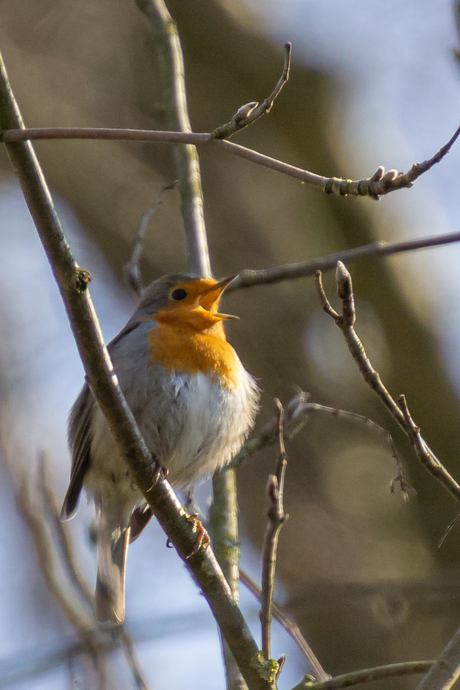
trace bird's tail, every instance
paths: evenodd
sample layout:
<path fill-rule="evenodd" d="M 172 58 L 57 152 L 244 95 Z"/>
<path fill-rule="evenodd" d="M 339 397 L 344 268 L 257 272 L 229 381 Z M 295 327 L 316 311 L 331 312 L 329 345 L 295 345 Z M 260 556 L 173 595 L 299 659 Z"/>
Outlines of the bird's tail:
<path fill-rule="evenodd" d="M 125 610 L 125 571 L 127 552 L 130 539 L 130 527 L 124 528 L 118 526 L 114 529 L 105 522 L 104 517 L 101 513 L 98 517 L 97 540 L 98 566 L 94 608 L 96 619 L 100 622 L 110 621 L 114 625 L 119 625 L 123 623 Z"/>

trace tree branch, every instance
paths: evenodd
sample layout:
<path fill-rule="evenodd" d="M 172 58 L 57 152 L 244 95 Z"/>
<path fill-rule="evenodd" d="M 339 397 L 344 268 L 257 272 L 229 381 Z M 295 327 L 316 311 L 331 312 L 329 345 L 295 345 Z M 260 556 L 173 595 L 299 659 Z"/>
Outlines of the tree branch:
<path fill-rule="evenodd" d="M 270 112 L 274 102 L 289 78 L 291 62 L 291 52 L 292 44 L 289 42 L 284 45 L 285 51 L 285 60 L 282 74 L 276 86 L 271 95 L 260 104 L 256 102 L 251 102 L 239 108 L 230 122 L 215 129 L 210 136 L 216 139 L 224 139 L 229 137 L 248 126 L 265 114 Z"/>
<path fill-rule="evenodd" d="M 383 240 L 363 246 L 345 250 L 311 261 L 285 265 L 261 270 L 242 270 L 226 291 L 227 294 L 235 290 L 248 288 L 316 275 L 318 270 L 325 272 L 336 268 L 338 261 L 351 263 L 361 258 L 392 255 L 432 247 L 442 246 L 446 244 L 460 242 L 460 232 L 455 232 L 442 235 L 397 242 L 387 242 Z"/>
<path fill-rule="evenodd" d="M 371 430 L 383 438 L 388 445 L 396 465 L 397 474 L 391 484 L 390 488 L 393 493 L 395 485 L 399 483 L 404 500 L 408 500 L 410 493 L 415 496 L 416 492 L 408 482 L 400 459 L 397 453 L 391 434 L 385 429 L 366 417 L 350 411 L 330 407 L 308 401 L 308 396 L 305 392 L 301 391 L 287 403 L 283 416 L 284 438 L 290 440 L 299 433 L 312 413 L 318 413 L 340 418 L 364 424 Z M 278 419 L 274 418 L 265 425 L 258 436 L 248 440 L 238 454 L 234 456 L 231 466 L 238 467 L 250 457 L 260 450 L 275 444 L 277 440 Z"/>
<path fill-rule="evenodd" d="M 262 627 L 262 648 L 264 655 L 267 660 L 271 658 L 271 638 L 272 606 L 275 581 L 276 558 L 279 533 L 288 516 L 284 513 L 284 483 L 287 464 L 287 457 L 284 444 L 283 429 L 283 408 L 279 399 L 274 399 L 278 412 L 277 425 L 277 438 L 279 450 L 276 473 L 269 476 L 267 491 L 269 499 L 269 507 L 267 512 L 268 522 L 263 545 L 263 559 L 260 618 Z"/>
<path fill-rule="evenodd" d="M 416 690 L 449 690 L 460 676 L 460 629 L 458 629 L 449 642 L 441 654 L 417 687 Z"/>
<path fill-rule="evenodd" d="M 446 155 L 460 134 L 460 126 L 446 144 L 429 159 L 420 164 L 415 163 L 407 173 L 399 173 L 395 170 L 391 170 L 386 173 L 381 165 L 371 177 L 353 181 L 334 177 L 326 177 L 291 165 L 230 141 L 216 139 L 208 133 L 100 128 L 36 128 L 20 131 L 15 127 L 6 127 L 0 136 L 0 141 L 7 143 L 30 140 L 47 139 L 83 139 L 157 142 L 158 143 L 177 143 L 213 146 L 226 152 L 287 175 L 304 183 L 316 186 L 324 192 L 341 196 L 368 196 L 374 200 L 400 189 L 411 187 L 418 177 L 429 170 Z"/>
<path fill-rule="evenodd" d="M 132 245 L 131 258 L 123 267 L 123 274 L 128 285 L 137 297 L 140 299 L 144 286 L 140 270 L 140 262 L 145 234 L 149 223 L 152 216 L 158 207 L 162 205 L 164 193 L 173 189 L 177 186 L 178 180 L 168 185 L 162 185 L 154 202 L 142 216 L 135 236 Z"/>
<path fill-rule="evenodd" d="M 235 601 L 239 602 L 239 570 L 240 548 L 238 522 L 238 512 L 236 474 L 234 468 L 228 468 L 215 474 L 213 478 L 213 500 L 211 508 L 212 539 L 215 552 L 231 590 Z M 222 649 L 226 673 L 227 690 L 246 690 L 247 686 L 241 675 L 229 648 L 221 634 Z"/>
<path fill-rule="evenodd" d="M 163 0 L 135 0 L 137 6 L 150 22 L 154 32 L 163 82 L 166 119 L 167 127 L 177 131 L 187 133 L 192 132 L 188 112 L 185 82 L 185 72 L 182 50 L 176 25 Z M 210 277 L 212 273 L 209 255 L 204 214 L 204 207 L 198 156 L 195 146 L 191 145 L 174 146 L 174 154 L 179 182 L 182 212 L 186 239 L 187 270 L 202 276 Z"/>
<path fill-rule="evenodd" d="M 325 672 L 316 656 L 307 641 L 303 636 L 297 624 L 292 621 L 276 603 L 272 603 L 272 612 L 273 616 L 280 624 L 296 644 L 308 663 L 311 670 L 316 676 L 321 681 L 329 679 L 330 675 Z M 246 587 L 261 602 L 261 589 L 247 573 L 240 569 L 239 574 L 240 580 Z"/>
<path fill-rule="evenodd" d="M 318 291 L 324 311 L 331 317 L 342 332 L 352 355 L 358 366 L 359 370 L 367 384 L 376 392 L 385 406 L 411 441 L 418 457 L 427 470 L 447 489 L 456 500 L 460 502 L 460 486 L 444 467 L 420 435 L 420 430 L 413 422 L 408 411 L 404 396 L 400 396 L 397 403 L 392 397 L 382 382 L 378 373 L 374 369 L 354 328 L 356 317 L 351 275 L 340 260 L 337 265 L 336 276 L 337 289 L 338 295 L 342 302 L 342 312 L 340 316 L 332 307 L 324 291 L 320 270 L 316 275 Z"/>
<path fill-rule="evenodd" d="M 361 684 L 375 681 L 381 679 L 411 675 L 417 673 L 424 673 L 433 666 L 434 662 L 430 661 L 395 663 L 394 664 L 361 670 L 337 676 L 322 682 L 316 683 L 306 676 L 304 681 L 295 686 L 292 690 L 339 690 Z M 434 686 L 429 686 L 429 690 L 435 690 Z"/>
<path fill-rule="evenodd" d="M 104 343 L 87 287 L 91 276 L 78 266 L 70 250 L 52 202 L 50 194 L 37 159 L 30 143 L 7 144 L 8 154 L 17 173 L 29 208 L 61 293 L 84 366 L 89 384 L 129 467 L 136 484 L 152 508 L 166 533 L 204 594 L 242 672 L 251 690 L 272 690 L 275 682 L 273 669 L 263 662 L 254 641 L 211 549 L 201 550 L 189 558 L 195 549 L 196 534 L 181 505 L 168 483 L 162 478 L 154 483 L 156 462 L 148 450 L 120 388 Z M 0 55 L 0 128 L 5 129 L 18 129 L 23 127 L 22 119 L 11 89 L 3 61 Z"/>

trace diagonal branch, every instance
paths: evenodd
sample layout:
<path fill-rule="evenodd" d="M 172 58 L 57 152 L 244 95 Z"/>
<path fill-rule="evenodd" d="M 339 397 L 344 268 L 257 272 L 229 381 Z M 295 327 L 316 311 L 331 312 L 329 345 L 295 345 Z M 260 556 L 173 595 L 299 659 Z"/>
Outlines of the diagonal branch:
<path fill-rule="evenodd" d="M 385 173 L 385 169 L 381 165 L 371 178 L 355 182 L 338 178 L 330 178 L 323 190 L 327 193 L 343 196 L 347 195 L 370 196 L 377 201 L 381 196 L 397 189 L 412 187 L 414 182 L 424 173 L 431 169 L 435 164 L 439 163 L 450 150 L 452 146 L 460 134 L 460 126 L 449 141 L 436 153 L 430 158 L 421 163 L 414 163 L 410 170 L 405 173 L 398 172 L 395 170 L 390 170 Z"/>
<path fill-rule="evenodd" d="M 353 412 L 330 407 L 308 401 L 308 395 L 301 390 L 287 403 L 283 415 L 284 439 L 290 440 L 299 433 L 308 420 L 310 414 L 317 413 L 341 418 L 366 425 L 371 430 L 382 438 L 388 445 L 396 465 L 397 475 L 390 484 L 392 494 L 398 482 L 404 501 L 408 500 L 409 494 L 416 495 L 416 492 L 408 482 L 400 459 L 391 435 L 388 431 L 368 418 Z M 231 467 L 238 467 L 250 457 L 262 449 L 274 445 L 278 439 L 278 418 L 272 418 L 262 429 L 257 437 L 249 439 L 232 461 Z"/>
<path fill-rule="evenodd" d="M 416 690 L 449 690 L 460 676 L 460 629 L 458 629 L 448 643 L 441 654 L 417 687 Z"/>
<path fill-rule="evenodd" d="M 331 305 L 324 290 L 320 270 L 316 275 L 318 291 L 324 311 L 332 318 L 343 334 L 349 349 L 366 383 L 374 390 L 390 413 L 408 437 L 412 444 L 419 459 L 425 467 L 451 494 L 456 500 L 460 502 L 460 486 L 441 463 L 421 436 L 420 431 L 411 418 L 404 396 L 399 396 L 397 403 L 383 384 L 377 371 L 373 368 L 362 343 L 354 328 L 356 316 L 351 276 L 343 263 L 339 261 L 337 265 L 336 276 L 337 289 L 338 295 L 342 302 L 342 315 L 338 314 Z"/>
<path fill-rule="evenodd" d="M 203 591 L 213 613 L 251 690 L 272 690 L 274 686 L 274 673 L 261 659 L 255 642 L 233 597 L 211 549 L 200 550 L 188 559 L 195 549 L 197 533 L 167 481 L 161 478 L 155 483 L 156 460 L 152 458 L 122 393 L 103 339 L 88 289 L 90 275 L 78 266 L 67 242 L 52 202 L 51 196 L 31 143 L 7 144 L 8 153 L 19 178 L 24 195 L 57 282 L 86 372 L 88 382 L 138 486 L 193 577 Z M 0 129 L 23 128 L 22 119 L 11 89 L 3 61 L 0 56 Z"/>

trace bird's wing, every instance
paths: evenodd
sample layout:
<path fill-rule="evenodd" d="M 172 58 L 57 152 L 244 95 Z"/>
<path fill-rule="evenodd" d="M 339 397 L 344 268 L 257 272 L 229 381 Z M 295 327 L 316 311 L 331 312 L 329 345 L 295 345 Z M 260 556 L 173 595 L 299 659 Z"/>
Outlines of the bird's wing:
<path fill-rule="evenodd" d="M 89 467 L 92 436 L 92 419 L 94 411 L 95 402 L 89 386 L 85 383 L 70 412 L 68 429 L 69 443 L 72 453 L 71 476 L 69 486 L 64 500 L 61 515 L 64 520 L 72 517 L 76 510 L 86 474 Z M 141 322 L 138 318 L 132 318 L 108 346 L 110 354 L 120 340 L 137 328 Z"/>
<path fill-rule="evenodd" d="M 91 423 L 95 402 L 88 384 L 85 384 L 83 388 L 72 407 L 69 419 L 69 442 L 72 452 L 71 476 L 69 486 L 64 501 L 61 515 L 63 519 L 70 519 L 76 511 L 85 475 L 89 465 L 90 453 L 92 436 Z"/>
<path fill-rule="evenodd" d="M 130 543 L 134 542 L 149 523 L 154 514 L 150 506 L 141 505 L 135 508 L 131 516 L 130 523 Z"/>

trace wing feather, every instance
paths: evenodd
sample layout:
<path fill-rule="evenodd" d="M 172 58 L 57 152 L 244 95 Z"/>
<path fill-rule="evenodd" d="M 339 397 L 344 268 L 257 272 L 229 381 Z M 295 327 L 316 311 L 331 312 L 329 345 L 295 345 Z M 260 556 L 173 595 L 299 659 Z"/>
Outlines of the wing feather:
<path fill-rule="evenodd" d="M 69 444 L 72 450 L 72 462 L 70 483 L 64 501 L 61 514 L 63 519 L 70 519 L 74 514 L 77 507 L 86 472 L 89 466 L 90 453 L 92 437 L 91 420 L 95 403 L 89 386 L 85 384 L 70 412 L 68 433 L 69 437 Z"/>
<path fill-rule="evenodd" d="M 68 427 L 68 435 L 69 443 L 72 453 L 72 459 L 70 483 L 64 500 L 61 515 L 62 519 L 69 519 L 75 514 L 78 504 L 86 473 L 89 467 L 92 438 L 92 421 L 94 409 L 96 404 L 88 384 L 85 383 L 70 412 Z M 138 318 L 133 317 L 116 337 L 110 343 L 108 347 L 110 353 L 121 339 L 137 328 L 141 322 Z"/>

